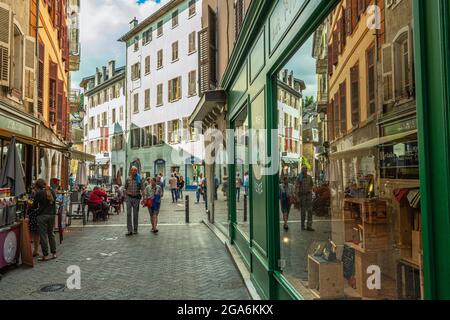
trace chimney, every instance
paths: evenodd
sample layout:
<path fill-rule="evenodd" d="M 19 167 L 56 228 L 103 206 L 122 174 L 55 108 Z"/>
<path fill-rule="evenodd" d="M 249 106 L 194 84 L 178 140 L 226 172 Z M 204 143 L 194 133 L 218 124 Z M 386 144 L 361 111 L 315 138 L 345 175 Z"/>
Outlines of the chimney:
<path fill-rule="evenodd" d="M 130 21 L 129 26 L 130 24 L 130 30 L 134 29 L 138 24 L 138 21 L 135 16 L 134 19 Z"/>
<path fill-rule="evenodd" d="M 96 68 L 96 72 L 94 78 L 94 87 L 95 87 L 99 85 L 99 80 L 98 73 L 99 75 L 99 70 L 100 69 Z"/>
<path fill-rule="evenodd" d="M 115 60 L 112 60 L 108 62 L 108 74 L 110 79 L 114 77 L 115 73 Z"/>
<path fill-rule="evenodd" d="M 107 76 L 107 69 L 104 65 L 102 68 L 102 74 L 103 82 L 104 82 L 108 79 Z"/>

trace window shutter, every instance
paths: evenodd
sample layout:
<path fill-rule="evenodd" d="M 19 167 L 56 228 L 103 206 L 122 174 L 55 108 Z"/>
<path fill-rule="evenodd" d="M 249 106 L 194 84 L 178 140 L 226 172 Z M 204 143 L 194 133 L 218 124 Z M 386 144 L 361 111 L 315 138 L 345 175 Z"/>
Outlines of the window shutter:
<path fill-rule="evenodd" d="M 24 51 L 25 51 L 24 58 L 24 73 L 23 77 L 24 85 L 23 83 L 24 93 L 24 100 L 29 102 L 33 102 L 34 96 L 35 71 L 35 38 L 28 36 L 25 38 L 25 42 Z"/>
<path fill-rule="evenodd" d="M 332 55 L 333 65 L 337 65 L 338 63 L 339 45 L 339 36 L 337 31 L 334 31 L 333 34 L 333 50 Z"/>
<path fill-rule="evenodd" d="M 340 94 L 339 90 L 335 93 L 334 98 L 334 104 L 333 108 L 334 116 L 334 128 L 335 126 L 334 133 L 336 138 L 340 136 L 341 131 L 340 124 L 342 120 L 341 118 L 340 120 L 340 114 L 339 103 L 340 99 L 339 94 Z"/>
<path fill-rule="evenodd" d="M 333 47 L 332 45 L 328 45 L 328 74 L 331 76 L 333 73 Z"/>
<path fill-rule="evenodd" d="M 183 118 L 183 135 L 182 137 L 183 141 L 188 141 L 188 133 L 189 127 L 188 122 L 188 118 Z"/>
<path fill-rule="evenodd" d="M 199 74 L 200 90 L 201 94 L 202 94 L 209 90 L 209 60 L 208 53 L 209 55 L 208 46 L 208 42 L 207 29 L 204 29 L 198 33 L 199 41 Z"/>
<path fill-rule="evenodd" d="M 333 109 L 334 105 L 334 101 L 333 99 L 329 102 L 328 111 L 328 125 L 329 141 L 333 141 L 334 139 L 334 114 Z"/>
<path fill-rule="evenodd" d="M 394 97 L 394 87 L 393 82 L 394 78 L 393 57 L 393 49 L 391 44 L 387 44 L 382 47 L 382 65 L 383 87 L 383 99 L 385 103 L 392 101 Z"/>
<path fill-rule="evenodd" d="M 216 68 L 216 53 L 217 49 L 216 38 L 217 32 L 216 28 L 217 24 L 217 16 L 215 12 L 209 7 L 208 20 L 208 37 L 209 51 L 208 55 L 209 61 L 209 85 L 210 89 L 216 89 L 217 85 Z"/>
<path fill-rule="evenodd" d="M 358 0 L 358 16 L 362 16 L 360 15 L 364 14 L 364 13 L 366 9 L 366 5 L 365 7 L 366 3 L 365 4 L 366 0 Z"/>
<path fill-rule="evenodd" d="M 340 101 L 339 100 L 340 108 L 340 131 L 343 136 L 347 133 L 347 117 L 346 96 L 346 83 L 345 81 L 340 85 L 339 89 Z"/>
<path fill-rule="evenodd" d="M 345 48 L 346 42 L 346 29 L 345 16 L 344 16 L 338 21 L 340 21 L 339 26 L 340 24 L 340 37 L 341 53 L 343 53 Z"/>
<path fill-rule="evenodd" d="M 358 23 L 358 3 L 356 3 L 360 0 L 352 0 L 351 11 L 352 30 L 353 31 L 355 30 Z"/>
<path fill-rule="evenodd" d="M 64 83 L 65 82 L 61 80 L 57 80 L 57 107 L 56 105 L 57 111 L 57 129 L 58 133 L 62 134 L 63 110 L 64 106 L 63 103 Z"/>
<path fill-rule="evenodd" d="M 38 83 L 38 113 L 42 115 L 43 115 L 44 111 L 43 105 L 44 85 L 44 61 L 45 47 L 43 43 L 39 42 L 38 61 L 38 75 L 37 79 Z"/>
<path fill-rule="evenodd" d="M 353 32 L 352 15 L 352 0 L 346 0 L 345 17 L 346 30 L 346 34 L 349 36 L 351 36 Z"/>
<path fill-rule="evenodd" d="M 170 103 L 173 99 L 173 80 L 169 80 L 168 85 L 168 100 Z"/>
<path fill-rule="evenodd" d="M 176 99 L 181 99 L 182 95 L 182 80 L 181 76 L 177 78 L 177 92 Z"/>
<path fill-rule="evenodd" d="M 360 120 L 360 115 L 359 108 L 360 104 L 359 97 L 359 67 L 360 66 L 356 65 L 355 66 L 351 68 L 351 99 L 352 121 L 352 126 L 355 127 L 359 124 Z"/>
<path fill-rule="evenodd" d="M 10 61 L 11 43 L 12 21 L 12 14 L 9 6 L 3 3 L 0 3 L 0 85 L 3 86 L 9 87 L 10 73 Z"/>
<path fill-rule="evenodd" d="M 175 142 L 174 135 L 173 131 L 174 121 L 170 121 L 169 123 L 168 121 L 168 142 L 171 143 Z"/>
<path fill-rule="evenodd" d="M 242 28 L 244 16 L 244 7 L 243 0 L 235 0 L 235 40 L 236 42 L 238 38 L 241 30 Z"/>

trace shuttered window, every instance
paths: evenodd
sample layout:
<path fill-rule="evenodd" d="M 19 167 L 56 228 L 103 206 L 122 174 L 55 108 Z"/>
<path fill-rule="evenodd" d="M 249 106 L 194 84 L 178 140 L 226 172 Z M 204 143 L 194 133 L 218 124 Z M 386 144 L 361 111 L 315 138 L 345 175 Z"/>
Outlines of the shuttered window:
<path fill-rule="evenodd" d="M 333 108 L 334 116 L 333 114 L 334 120 L 334 130 L 335 138 L 338 138 L 341 134 L 340 127 L 341 123 L 340 114 L 340 110 L 339 106 L 340 102 L 339 91 L 335 93 L 335 94 L 333 102 L 334 103 Z"/>
<path fill-rule="evenodd" d="M 189 3 L 189 17 L 193 17 L 191 16 L 195 15 L 196 11 L 196 0 L 190 0 Z"/>
<path fill-rule="evenodd" d="M 367 50 L 366 58 L 367 68 L 367 90 L 368 112 L 368 116 L 374 115 L 376 111 L 375 92 L 375 81 L 376 77 L 375 70 L 375 50 L 373 46 Z"/>
<path fill-rule="evenodd" d="M 385 104 L 393 100 L 394 96 L 393 77 L 393 60 L 392 45 L 385 45 L 382 49 L 382 63 L 383 85 L 383 98 Z"/>
<path fill-rule="evenodd" d="M 56 63 L 50 61 L 49 82 L 49 93 L 48 97 L 49 105 L 49 120 L 51 124 L 55 124 L 56 122 L 56 116 L 55 111 L 56 113 L 57 93 L 57 71 L 58 67 Z"/>
<path fill-rule="evenodd" d="M 242 0 L 235 0 L 235 6 L 234 4 L 235 10 L 235 39 L 237 40 L 239 35 L 242 28 L 244 17 L 244 1 Z"/>
<path fill-rule="evenodd" d="M 349 36 L 352 35 L 353 31 L 352 16 L 352 0 L 346 0 L 345 15 L 346 34 Z"/>
<path fill-rule="evenodd" d="M 23 89 L 24 87 L 24 99 L 27 101 L 32 103 L 34 98 L 34 87 L 35 65 L 35 38 L 31 37 L 26 37 L 25 42 L 25 55 L 24 76 L 23 75 L 24 82 Z"/>
<path fill-rule="evenodd" d="M 172 28 L 174 28 L 178 26 L 178 10 L 177 10 L 173 12 L 172 15 Z"/>
<path fill-rule="evenodd" d="M 65 107 L 63 99 L 64 91 L 64 81 L 60 80 L 57 80 L 57 107 L 56 105 L 57 111 L 56 109 L 57 119 L 56 123 L 57 125 L 57 130 L 59 134 L 63 133 L 63 129 L 64 113 L 64 109 Z"/>
<path fill-rule="evenodd" d="M 3 3 L 0 3 L 0 85 L 9 87 L 10 67 L 11 38 L 12 14 L 9 6 Z"/>
<path fill-rule="evenodd" d="M 150 108 L 150 89 L 146 89 L 145 92 L 145 99 L 144 108 L 145 110 L 149 110 Z"/>
<path fill-rule="evenodd" d="M 133 113 L 138 113 L 139 111 L 139 93 L 135 93 L 133 96 Z"/>
<path fill-rule="evenodd" d="M 329 104 L 328 109 L 327 115 L 328 121 L 328 131 L 329 137 L 327 138 L 331 141 L 333 141 L 335 137 L 334 134 L 334 110 L 333 112 L 334 104 L 334 100 L 332 99 Z"/>
<path fill-rule="evenodd" d="M 352 125 L 353 127 L 357 127 L 360 121 L 360 114 L 359 107 L 360 109 L 359 78 L 359 69 L 358 65 L 355 65 L 355 66 L 351 68 L 351 103 L 352 121 Z"/>
<path fill-rule="evenodd" d="M 145 57 L 145 75 L 148 75 L 150 73 L 151 67 L 150 60 L 150 56 L 146 56 L 148 57 Z"/>
<path fill-rule="evenodd" d="M 173 102 L 177 100 L 181 99 L 181 77 L 177 77 L 169 81 L 168 86 L 168 100 L 169 102 Z"/>
<path fill-rule="evenodd" d="M 161 37 L 163 34 L 163 22 L 162 20 L 158 22 L 157 27 L 157 37 Z"/>
<path fill-rule="evenodd" d="M 196 33 L 195 31 L 189 34 L 189 36 L 188 53 L 192 53 L 196 51 Z"/>
<path fill-rule="evenodd" d="M 162 106 L 163 104 L 163 84 L 158 84 L 157 87 L 157 101 L 156 105 L 158 106 Z"/>
<path fill-rule="evenodd" d="M 196 71 L 194 70 L 190 72 L 189 71 L 188 80 L 188 94 L 189 96 L 193 96 L 197 94 L 197 87 L 196 83 L 197 81 Z"/>
<path fill-rule="evenodd" d="M 131 66 L 131 80 L 135 81 L 136 80 L 140 78 L 140 63 L 138 62 Z"/>
<path fill-rule="evenodd" d="M 174 144 L 179 143 L 180 141 L 181 136 L 180 131 L 180 123 L 178 119 L 177 120 L 173 120 L 168 122 L 168 137 L 169 143 Z"/>
<path fill-rule="evenodd" d="M 163 49 L 162 49 L 157 52 L 157 68 L 159 69 L 163 67 Z"/>
<path fill-rule="evenodd" d="M 345 135 L 347 132 L 347 106 L 346 99 L 347 95 L 346 94 L 346 82 L 344 81 L 339 87 L 339 97 L 340 101 L 339 104 L 340 114 L 340 131 L 341 135 Z"/>
<path fill-rule="evenodd" d="M 217 50 L 216 43 L 216 30 L 217 18 L 216 14 L 211 7 L 208 7 L 208 27 L 199 32 L 199 71 L 200 93 L 202 94 L 207 91 L 215 89 L 217 87 L 216 64 L 216 54 Z"/>
<path fill-rule="evenodd" d="M 173 43 L 172 44 L 172 62 L 174 62 L 178 60 L 179 58 L 178 41 L 177 41 Z"/>

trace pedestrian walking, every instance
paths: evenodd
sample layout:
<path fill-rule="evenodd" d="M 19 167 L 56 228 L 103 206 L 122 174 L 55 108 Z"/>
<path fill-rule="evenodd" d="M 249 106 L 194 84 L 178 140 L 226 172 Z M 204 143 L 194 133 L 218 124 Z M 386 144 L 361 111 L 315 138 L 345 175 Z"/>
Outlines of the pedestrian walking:
<path fill-rule="evenodd" d="M 183 194 L 183 190 L 185 186 L 185 181 L 183 176 L 180 176 L 180 178 L 178 188 L 179 193 L 179 197 L 182 201 Z"/>
<path fill-rule="evenodd" d="M 154 177 L 146 188 L 144 194 L 144 205 L 147 206 L 150 215 L 152 227 L 151 231 L 155 234 L 159 232 L 157 227 L 158 221 L 158 216 L 160 211 L 162 192 L 161 186 L 157 184 L 157 181 Z"/>
<path fill-rule="evenodd" d="M 241 201 L 240 200 L 240 191 L 242 184 L 242 180 L 239 173 L 238 173 L 236 177 L 236 190 L 237 202 Z"/>
<path fill-rule="evenodd" d="M 204 174 L 200 173 L 198 180 L 196 196 L 197 204 L 198 204 L 200 200 L 200 196 L 203 195 L 203 185 L 202 187 L 203 179 L 203 175 Z"/>
<path fill-rule="evenodd" d="M 176 171 L 175 173 L 175 177 L 177 180 L 177 187 L 176 196 L 177 200 L 180 199 L 180 178 L 178 174 L 177 173 Z"/>
<path fill-rule="evenodd" d="M 54 230 L 56 210 L 56 194 L 46 183 L 43 179 L 36 180 L 36 194 L 33 203 L 32 210 L 36 210 L 37 221 L 42 255 L 38 260 L 43 262 L 48 260 L 49 250 L 49 245 L 52 255 L 52 259 L 56 259 L 56 243 L 54 234 Z"/>
<path fill-rule="evenodd" d="M 249 173 L 247 172 L 246 171 L 244 175 L 243 182 L 244 192 L 247 197 L 249 196 Z"/>
<path fill-rule="evenodd" d="M 174 174 L 172 174 L 170 179 L 169 180 L 169 186 L 171 190 L 172 198 L 172 202 L 175 203 L 178 201 L 177 194 L 177 180 Z"/>
<path fill-rule="evenodd" d="M 35 183 L 33 183 L 31 189 L 31 191 L 29 197 L 29 215 L 28 213 L 29 221 L 29 229 L 33 244 L 33 252 L 32 256 L 34 257 L 38 257 L 39 255 L 39 247 L 40 239 L 38 226 L 37 217 L 38 209 L 32 209 L 33 203 L 36 193 L 37 192 Z"/>
<path fill-rule="evenodd" d="M 315 231 L 312 227 L 313 222 L 312 219 L 312 194 L 314 183 L 312 177 L 308 174 L 308 170 L 306 166 L 303 166 L 301 172 L 297 178 L 296 184 L 296 188 L 300 206 L 301 216 L 301 226 L 302 230 Z M 305 222 L 307 219 L 307 225 L 305 229 Z"/>
<path fill-rule="evenodd" d="M 129 177 L 127 178 L 124 189 L 126 194 L 127 208 L 127 225 L 128 231 L 127 236 L 131 236 L 134 234 L 138 234 L 139 214 L 139 209 L 142 196 L 143 186 L 140 175 L 137 168 L 133 166 L 130 171 Z"/>
<path fill-rule="evenodd" d="M 280 199 L 281 209 L 283 216 L 284 226 L 284 230 L 288 231 L 288 222 L 292 200 L 294 196 L 294 189 L 293 185 L 289 183 L 289 180 L 287 176 L 283 176 L 282 181 L 282 182 L 279 187 L 280 189 Z"/>
<path fill-rule="evenodd" d="M 162 172 L 159 174 L 161 185 L 162 185 L 162 189 L 165 189 L 165 179 Z"/>

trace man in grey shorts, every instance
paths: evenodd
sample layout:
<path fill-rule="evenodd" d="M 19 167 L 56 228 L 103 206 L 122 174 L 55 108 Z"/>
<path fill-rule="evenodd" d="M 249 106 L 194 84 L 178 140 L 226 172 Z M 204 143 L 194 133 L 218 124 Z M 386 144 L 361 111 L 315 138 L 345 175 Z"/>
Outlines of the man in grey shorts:
<path fill-rule="evenodd" d="M 143 186 L 140 175 L 138 173 L 138 169 L 135 167 L 131 167 L 130 174 L 127 180 L 124 188 L 126 196 L 127 208 L 127 223 L 128 233 L 125 235 L 130 236 L 138 233 L 139 215 L 139 209 L 142 196 Z"/>

